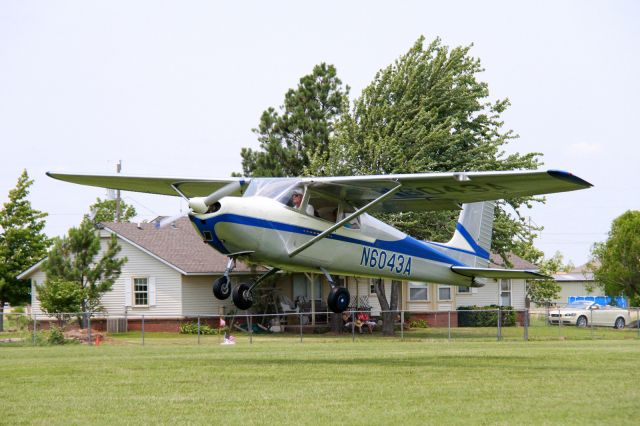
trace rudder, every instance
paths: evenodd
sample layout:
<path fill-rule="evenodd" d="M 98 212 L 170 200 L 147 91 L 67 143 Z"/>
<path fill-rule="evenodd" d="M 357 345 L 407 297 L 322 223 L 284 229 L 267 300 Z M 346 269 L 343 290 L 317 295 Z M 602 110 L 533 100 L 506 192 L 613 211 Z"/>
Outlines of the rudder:
<path fill-rule="evenodd" d="M 480 202 L 464 204 L 456 225 L 456 229 L 452 238 L 449 242 L 441 245 L 446 251 L 449 256 L 469 266 L 476 267 L 488 267 L 489 263 L 492 233 L 494 217 L 495 201 Z"/>

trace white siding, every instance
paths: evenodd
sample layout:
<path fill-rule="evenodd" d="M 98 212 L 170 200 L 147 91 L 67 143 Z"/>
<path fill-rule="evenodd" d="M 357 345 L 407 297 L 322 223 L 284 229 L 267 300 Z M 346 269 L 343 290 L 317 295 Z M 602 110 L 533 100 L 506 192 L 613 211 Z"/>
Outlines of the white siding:
<path fill-rule="evenodd" d="M 44 283 L 46 276 L 44 272 L 39 270 L 30 277 L 31 281 L 32 295 L 31 300 L 32 310 L 32 314 L 39 316 L 45 315 L 41 309 L 40 302 L 37 297 L 36 284 L 41 285 Z"/>
<path fill-rule="evenodd" d="M 119 240 L 121 248 L 119 257 L 127 256 L 128 260 L 123 266 L 121 275 L 115 282 L 110 292 L 105 293 L 102 297 L 102 304 L 107 314 L 113 316 L 120 316 L 125 314 L 125 291 L 132 292 L 133 277 L 142 277 L 155 278 L 156 286 L 156 305 L 145 307 L 130 307 L 127 315 L 148 315 L 174 317 L 181 315 L 182 296 L 181 291 L 181 274 L 172 268 L 127 242 Z M 32 308 L 35 315 L 42 315 L 35 288 L 32 297 Z M 38 270 L 30 278 L 40 284 L 44 283 L 45 275 L 43 271 Z M 98 256 L 107 248 L 108 238 L 102 238 L 101 243 L 101 251 Z"/>
<path fill-rule="evenodd" d="M 475 306 L 500 305 L 500 281 L 491 281 L 483 287 L 471 289 L 471 293 L 465 294 L 456 293 L 456 307 L 477 305 Z M 526 294 L 525 281 L 520 279 L 511 279 L 511 305 L 516 309 L 525 309 L 525 300 Z"/>
<path fill-rule="evenodd" d="M 603 295 L 603 291 L 599 288 L 595 288 L 593 292 L 586 291 L 586 285 L 589 284 L 595 287 L 593 281 L 586 282 L 565 282 L 559 281 L 558 284 L 560 285 L 561 289 L 559 296 L 554 302 L 560 304 L 564 304 L 568 303 L 568 298 L 571 296 L 599 296 Z"/>
<path fill-rule="evenodd" d="M 234 308 L 230 298 L 224 301 L 219 300 L 212 294 L 212 288 L 213 282 L 220 276 L 182 276 L 182 287 L 181 285 L 183 309 L 182 314 L 185 316 L 208 315 L 217 315 L 221 313 L 221 308 L 225 307 L 225 313 Z"/>
<path fill-rule="evenodd" d="M 511 298 L 512 302 L 511 303 L 514 309 L 525 309 L 526 307 L 525 301 L 526 295 L 526 284 L 525 280 L 513 279 L 511 281 L 511 287 L 512 291 Z"/>
<path fill-rule="evenodd" d="M 138 307 L 133 306 L 128 309 L 128 315 L 140 315 L 176 317 L 182 315 L 181 274 L 177 271 L 136 247 L 125 241 L 119 240 L 121 249 L 119 256 L 126 256 L 128 260 L 123 267 L 121 275 L 114 284 L 111 292 L 106 293 L 102 298 L 102 303 L 109 315 L 124 315 L 125 307 L 125 291 L 133 292 L 133 277 L 147 277 L 151 283 L 155 277 L 156 291 L 156 306 Z M 108 239 L 103 239 L 102 244 L 105 250 Z"/>

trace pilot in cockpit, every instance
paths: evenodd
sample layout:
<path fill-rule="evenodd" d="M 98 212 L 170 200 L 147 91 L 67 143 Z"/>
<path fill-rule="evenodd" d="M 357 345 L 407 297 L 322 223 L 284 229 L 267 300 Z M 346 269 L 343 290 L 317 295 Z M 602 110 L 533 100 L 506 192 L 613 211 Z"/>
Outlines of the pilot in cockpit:
<path fill-rule="evenodd" d="M 303 196 L 303 190 L 299 188 L 293 190 L 291 201 L 291 206 L 295 208 L 300 209 L 302 204 Z M 314 208 L 311 204 L 307 204 L 305 211 L 307 215 L 314 216 L 315 212 Z"/>

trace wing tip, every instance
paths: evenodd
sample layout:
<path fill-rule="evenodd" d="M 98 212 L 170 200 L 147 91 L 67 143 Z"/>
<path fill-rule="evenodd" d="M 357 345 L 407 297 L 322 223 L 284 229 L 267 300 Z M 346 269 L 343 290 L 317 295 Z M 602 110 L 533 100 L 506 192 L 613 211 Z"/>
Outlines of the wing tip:
<path fill-rule="evenodd" d="M 548 170 L 547 173 L 551 176 L 558 179 L 564 180 L 582 187 L 587 188 L 593 187 L 594 185 L 581 178 L 572 174 L 572 173 L 560 170 Z"/>

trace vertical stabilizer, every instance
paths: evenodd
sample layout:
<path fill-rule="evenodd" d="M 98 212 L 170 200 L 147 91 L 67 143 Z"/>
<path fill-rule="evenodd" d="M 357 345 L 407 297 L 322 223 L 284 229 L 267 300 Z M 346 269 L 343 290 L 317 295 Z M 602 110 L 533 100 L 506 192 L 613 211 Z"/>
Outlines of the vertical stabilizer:
<path fill-rule="evenodd" d="M 440 250 L 444 252 L 451 257 L 471 267 L 488 267 L 489 262 L 495 203 L 493 200 L 483 202 L 464 204 L 458 220 L 454 234 L 451 240 L 447 243 L 439 245 Z"/>

